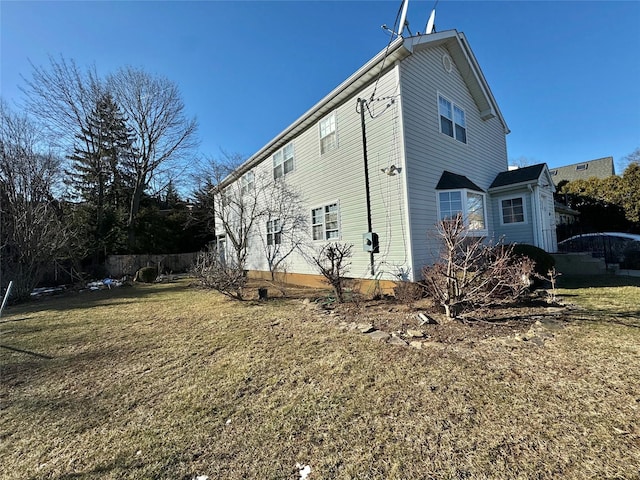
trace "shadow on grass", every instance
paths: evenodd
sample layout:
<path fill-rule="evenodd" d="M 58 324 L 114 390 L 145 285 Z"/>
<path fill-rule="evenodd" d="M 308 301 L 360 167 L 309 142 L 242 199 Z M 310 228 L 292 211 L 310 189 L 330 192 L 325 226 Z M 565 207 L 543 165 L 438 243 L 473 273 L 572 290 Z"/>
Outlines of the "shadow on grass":
<path fill-rule="evenodd" d="M 180 281 L 175 283 L 163 284 L 136 284 L 132 286 L 125 286 L 117 288 L 94 291 L 86 291 L 80 292 L 68 291 L 63 294 L 35 299 L 9 307 L 6 311 L 6 318 L 1 319 L 0 323 L 29 320 L 29 315 L 19 319 L 10 318 L 12 314 L 17 315 L 40 310 L 57 310 L 64 311 L 74 309 L 86 309 L 105 305 L 105 301 L 109 305 L 117 305 L 119 301 L 131 299 L 138 300 L 154 296 L 187 290 L 191 288 L 189 281 Z"/>
<path fill-rule="evenodd" d="M 0 345 L 0 348 L 8 349 L 9 350 L 20 353 L 29 354 L 27 355 L 35 356 L 39 358 L 48 359 L 53 359 L 53 357 L 35 352 L 28 350 L 21 349 L 19 348 L 6 345 Z"/>
<path fill-rule="evenodd" d="M 16 322 L 25 321 L 30 319 L 33 317 L 24 317 L 20 318 L 16 318 L 0 319 L 0 324 L 8 323 L 12 322 Z"/>
<path fill-rule="evenodd" d="M 590 309 L 587 311 L 581 311 L 578 316 L 571 316 L 570 319 L 575 322 L 586 322 L 602 324 L 611 323 L 633 328 L 640 328 L 640 310 L 632 311 L 625 311 L 619 312 L 603 309 Z"/>
<path fill-rule="evenodd" d="M 575 289 L 593 287 L 613 287 L 636 286 L 640 286 L 640 277 L 636 277 L 617 275 L 564 275 L 558 278 L 558 287 L 565 289 Z"/>

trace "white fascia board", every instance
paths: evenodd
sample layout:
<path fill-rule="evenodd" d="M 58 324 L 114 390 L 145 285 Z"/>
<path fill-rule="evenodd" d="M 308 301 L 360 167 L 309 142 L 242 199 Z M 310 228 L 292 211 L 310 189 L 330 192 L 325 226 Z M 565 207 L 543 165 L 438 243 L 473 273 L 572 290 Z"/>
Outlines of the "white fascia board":
<path fill-rule="evenodd" d="M 500 120 L 504 128 L 505 134 L 509 134 L 510 131 L 495 99 L 492 93 L 488 83 L 474 55 L 464 34 L 465 33 L 459 33 L 457 38 L 458 42 L 463 50 L 468 61 L 472 68 L 473 73 L 478 84 L 490 106 L 490 108 L 480 112 L 484 115 L 488 115 L 495 114 Z"/>
<path fill-rule="evenodd" d="M 404 46 L 405 40 L 399 37 L 386 48 L 380 52 L 300 117 L 292 124 L 279 134 L 240 166 L 233 176 L 223 179 L 222 186 L 232 182 L 239 175 L 261 163 L 277 150 L 295 138 L 299 133 L 315 123 L 349 98 L 365 87 L 379 75 L 384 61 L 384 68 L 383 73 L 393 68 L 395 64 L 412 53 Z"/>
<path fill-rule="evenodd" d="M 531 180 L 512 184 L 489 188 L 487 191 L 490 194 L 494 194 L 517 189 L 522 188 L 526 188 L 529 186 L 533 186 L 538 185 L 539 179 Z"/>
<path fill-rule="evenodd" d="M 427 48 L 443 44 L 448 48 L 457 65 L 467 64 L 470 68 L 466 71 L 458 69 L 466 82 L 480 110 L 481 117 L 485 120 L 498 117 L 506 134 L 511 133 L 477 61 L 464 34 L 458 32 L 454 29 L 427 35 L 408 38 L 409 43 L 408 48 L 412 51 L 417 48 Z"/>

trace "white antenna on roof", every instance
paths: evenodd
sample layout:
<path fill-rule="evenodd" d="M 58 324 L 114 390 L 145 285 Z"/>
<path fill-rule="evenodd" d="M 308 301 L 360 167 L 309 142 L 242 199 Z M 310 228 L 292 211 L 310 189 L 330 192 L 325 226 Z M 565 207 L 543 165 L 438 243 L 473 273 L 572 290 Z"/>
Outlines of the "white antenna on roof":
<path fill-rule="evenodd" d="M 401 37 L 405 27 L 406 18 L 409 0 L 403 0 L 403 4 L 402 11 L 398 28 L 398 35 Z"/>
<path fill-rule="evenodd" d="M 435 15 L 435 8 L 434 8 L 431 13 L 426 26 L 425 29 L 425 34 L 429 34 L 433 33 L 434 29 Z"/>

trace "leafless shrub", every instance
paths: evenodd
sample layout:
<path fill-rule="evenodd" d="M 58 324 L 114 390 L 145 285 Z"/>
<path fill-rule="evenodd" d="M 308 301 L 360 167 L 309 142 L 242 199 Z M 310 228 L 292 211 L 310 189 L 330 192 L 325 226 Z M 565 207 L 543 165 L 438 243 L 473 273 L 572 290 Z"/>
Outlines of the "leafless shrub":
<path fill-rule="evenodd" d="M 352 244 L 347 244 L 336 242 L 332 242 L 324 246 L 317 255 L 311 257 L 313 261 L 321 273 L 334 290 L 338 302 L 344 303 L 345 276 L 348 271 L 351 264 L 350 259 L 352 255 Z"/>
<path fill-rule="evenodd" d="M 395 298 L 400 302 L 410 307 L 414 305 L 418 301 L 424 297 L 425 291 L 425 286 L 415 282 L 405 281 L 399 281 L 393 289 Z"/>
<path fill-rule="evenodd" d="M 432 266 L 425 266 L 422 273 L 429 293 L 444 309 L 447 317 L 454 318 L 464 311 L 494 303 L 500 300 L 514 300 L 527 291 L 533 267 L 531 260 L 513 257 L 511 247 L 500 244 L 486 244 L 482 238 L 470 236 L 462 218 L 459 214 L 456 218 L 438 222 L 437 233 L 443 244 L 440 254 L 440 260 Z"/>
<path fill-rule="evenodd" d="M 556 271 L 555 267 L 551 267 L 553 268 L 549 269 L 546 276 L 534 273 L 534 277 L 545 281 L 549 281 L 551 285 L 551 290 L 548 297 L 547 301 L 550 303 L 555 303 L 557 300 L 557 285 L 558 277 L 562 275 L 561 273 Z"/>
<path fill-rule="evenodd" d="M 238 300 L 243 300 L 244 288 L 247 280 L 244 270 L 231 263 L 224 261 L 216 250 L 199 253 L 191 270 L 192 275 L 194 275 L 201 287 L 206 288 L 213 289 L 225 295 Z"/>

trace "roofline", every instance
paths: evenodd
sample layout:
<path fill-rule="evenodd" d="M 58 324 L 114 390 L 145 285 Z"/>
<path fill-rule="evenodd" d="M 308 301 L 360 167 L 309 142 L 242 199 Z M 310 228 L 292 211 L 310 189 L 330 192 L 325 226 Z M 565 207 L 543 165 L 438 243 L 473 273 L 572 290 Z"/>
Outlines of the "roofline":
<path fill-rule="evenodd" d="M 494 117 L 498 117 L 503 127 L 505 134 L 509 134 L 510 131 L 487 82 L 476 58 L 471 49 L 464 33 L 452 29 L 434 34 L 411 37 L 407 39 L 408 48 L 412 51 L 423 45 L 444 44 L 450 47 L 457 46 L 459 50 L 450 53 L 455 57 L 461 54 L 464 59 L 472 67 L 466 74 L 460 73 L 466 81 L 471 81 L 476 83 L 480 91 L 481 95 L 485 98 L 488 108 L 481 112 L 482 119 L 486 120 Z M 469 79 L 468 73 L 472 74 Z"/>
<path fill-rule="evenodd" d="M 396 62 L 405 58 L 412 53 L 404 47 L 404 41 L 403 37 L 399 37 L 381 51 L 296 120 L 291 125 L 281 132 L 257 152 L 250 157 L 238 168 L 237 175 L 241 175 L 258 164 L 266 157 L 285 145 L 299 133 L 333 110 L 356 91 L 364 87 L 379 74 L 378 66 L 382 67 L 384 61 L 384 72 L 390 70 Z M 228 177 L 221 183 L 226 184 L 234 179 Z"/>
<path fill-rule="evenodd" d="M 473 78 L 478 84 L 483 95 L 490 106 L 490 112 L 483 112 L 489 118 L 497 116 L 501 122 L 506 134 L 510 133 L 505 121 L 490 90 L 485 78 L 468 44 L 465 35 L 453 29 L 440 32 L 413 36 L 405 38 L 398 37 L 307 111 L 258 151 L 249 157 L 234 173 L 223 180 L 220 186 L 224 187 L 255 166 L 262 162 L 267 157 L 292 140 L 301 132 L 329 113 L 359 90 L 364 88 L 379 75 L 392 69 L 395 64 L 411 55 L 416 47 L 424 45 L 434 45 L 455 41 L 466 60 L 472 67 Z"/>
<path fill-rule="evenodd" d="M 505 190 L 512 190 L 521 187 L 525 187 L 531 185 L 538 184 L 540 176 L 538 178 L 526 181 L 519 182 L 517 183 L 504 185 L 493 187 L 487 189 L 488 192 L 499 192 Z"/>
<path fill-rule="evenodd" d="M 614 161 L 613 156 L 605 156 L 607 157 L 603 157 L 595 159 L 584 161 L 574 163 L 550 168 L 552 170 L 563 168 L 571 167 L 579 165 L 607 160 L 611 159 L 612 163 L 614 163 Z"/>
<path fill-rule="evenodd" d="M 458 36 L 458 40 L 464 47 L 465 54 L 472 63 L 474 68 L 474 72 L 485 96 L 488 98 L 496 114 L 500 120 L 505 130 L 505 136 L 511 132 L 505 120 L 494 96 L 474 54 L 469 45 L 466 37 L 463 32 L 460 32 Z"/>
<path fill-rule="evenodd" d="M 552 187 L 554 192 L 557 191 L 550 175 L 550 169 L 546 163 L 537 164 L 533 165 L 523 168 L 536 167 L 542 165 L 543 167 L 538 176 L 534 179 L 523 181 L 516 183 L 504 185 L 493 187 L 488 188 L 487 192 L 499 192 L 504 190 L 508 190 L 520 187 L 523 187 L 539 183 L 542 176 L 546 175 L 547 179 Z"/>

